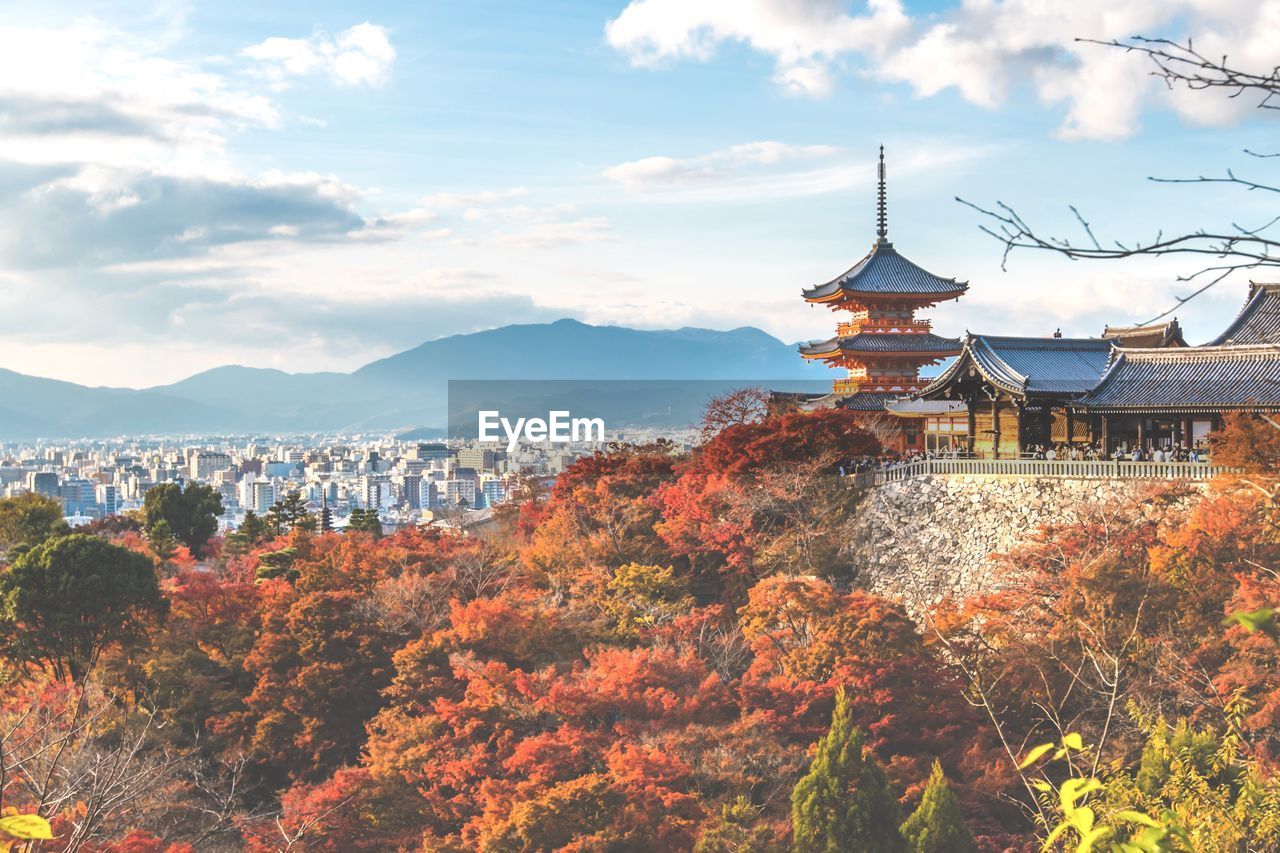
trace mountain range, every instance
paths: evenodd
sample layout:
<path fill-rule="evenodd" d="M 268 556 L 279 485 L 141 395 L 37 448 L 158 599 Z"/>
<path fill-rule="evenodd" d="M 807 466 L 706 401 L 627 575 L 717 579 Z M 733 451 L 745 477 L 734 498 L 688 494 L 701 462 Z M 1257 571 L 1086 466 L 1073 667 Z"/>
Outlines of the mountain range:
<path fill-rule="evenodd" d="M 702 329 L 648 330 L 592 325 L 566 319 L 550 323 L 515 325 L 437 339 L 368 364 L 352 372 L 287 373 L 279 370 L 230 365 L 205 371 L 174 383 L 142 389 L 91 387 L 0 369 L 0 440 L 141 435 L 382 431 L 444 427 L 447 381 L 468 379 L 715 380 L 825 380 L 830 373 L 800 358 L 794 347 L 750 326 L 726 331 Z"/>

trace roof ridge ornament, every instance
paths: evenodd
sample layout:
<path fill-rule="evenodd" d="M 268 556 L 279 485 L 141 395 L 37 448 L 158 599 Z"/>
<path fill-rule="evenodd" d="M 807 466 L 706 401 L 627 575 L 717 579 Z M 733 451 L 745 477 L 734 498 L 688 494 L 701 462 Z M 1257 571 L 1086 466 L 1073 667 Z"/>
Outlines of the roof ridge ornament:
<path fill-rule="evenodd" d="M 887 242 L 887 214 L 886 191 L 886 170 L 884 154 L 884 146 L 882 143 L 879 148 L 878 180 L 877 213 L 877 228 L 878 242 L 882 244 Z"/>

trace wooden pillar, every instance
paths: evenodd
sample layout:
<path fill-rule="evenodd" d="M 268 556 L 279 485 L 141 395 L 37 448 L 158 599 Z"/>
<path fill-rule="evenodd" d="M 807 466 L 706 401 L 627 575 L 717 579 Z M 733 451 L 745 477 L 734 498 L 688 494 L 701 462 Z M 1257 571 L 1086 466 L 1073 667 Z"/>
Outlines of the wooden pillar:
<path fill-rule="evenodd" d="M 1020 458 L 1024 450 L 1024 445 L 1023 441 L 1024 433 L 1024 409 L 1025 401 L 1021 400 L 1015 400 L 1016 429 L 1016 438 L 1017 458 Z"/>
<path fill-rule="evenodd" d="M 976 429 L 976 410 L 977 402 L 976 397 L 972 395 L 966 398 L 967 408 L 967 424 L 968 428 L 967 443 L 967 454 L 972 457 L 975 451 Z"/>
<path fill-rule="evenodd" d="M 1101 452 L 1104 457 L 1109 455 L 1110 451 L 1109 420 L 1107 414 L 1101 414 Z"/>
<path fill-rule="evenodd" d="M 1000 452 L 1001 434 L 999 408 L 999 394 L 998 392 L 993 396 L 991 405 L 992 417 L 993 459 L 1000 459 Z"/>
<path fill-rule="evenodd" d="M 1147 418 L 1143 416 L 1138 417 L 1137 430 L 1137 445 L 1139 449 L 1145 451 L 1146 427 Z"/>
<path fill-rule="evenodd" d="M 1065 409 L 1066 444 L 1070 447 L 1074 441 L 1074 413 L 1072 408 L 1069 404 Z"/>

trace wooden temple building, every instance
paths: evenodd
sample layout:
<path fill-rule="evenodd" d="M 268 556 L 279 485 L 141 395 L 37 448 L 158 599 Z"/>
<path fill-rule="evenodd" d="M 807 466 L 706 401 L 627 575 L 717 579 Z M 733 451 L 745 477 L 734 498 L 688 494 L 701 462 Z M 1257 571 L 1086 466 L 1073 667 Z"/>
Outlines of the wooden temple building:
<path fill-rule="evenodd" d="M 803 296 L 811 305 L 823 305 L 846 317 L 837 324 L 835 337 L 801 345 L 801 356 L 844 370 L 846 375 L 834 382 L 833 394 L 823 401 L 862 412 L 884 415 L 888 403 L 923 390 L 920 368 L 960 354 L 961 341 L 932 334 L 931 321 L 916 317 L 916 311 L 962 296 L 969 285 L 928 272 L 898 253 L 888 238 L 884 151 L 880 148 L 876 239 L 868 253 L 846 272 L 831 281 L 803 290 Z M 921 448 L 915 431 L 902 431 L 898 451 Z"/>
<path fill-rule="evenodd" d="M 1280 284 L 1252 284 L 1244 308 L 1224 332 L 1205 345 L 1189 346 L 1178 323 L 1107 326 L 1098 338 L 1025 337 L 967 334 L 960 340 L 933 335 L 929 321 L 916 318 L 916 311 L 963 295 L 969 285 L 929 273 L 897 253 L 887 238 L 884 158 L 880 149 L 877 239 L 869 253 L 841 277 L 802 291 L 806 301 L 849 313 L 833 338 L 801 345 L 801 355 L 846 370 L 847 376 L 835 381 L 833 393 L 807 401 L 808 406 L 841 406 L 878 419 L 878 435 L 891 423 L 889 451 L 949 451 L 987 458 L 1017 458 L 1032 449 L 1088 444 L 1103 454 L 1134 448 L 1202 447 L 1227 412 L 1280 413 Z M 937 378 L 921 380 L 919 368 L 953 358 Z"/>

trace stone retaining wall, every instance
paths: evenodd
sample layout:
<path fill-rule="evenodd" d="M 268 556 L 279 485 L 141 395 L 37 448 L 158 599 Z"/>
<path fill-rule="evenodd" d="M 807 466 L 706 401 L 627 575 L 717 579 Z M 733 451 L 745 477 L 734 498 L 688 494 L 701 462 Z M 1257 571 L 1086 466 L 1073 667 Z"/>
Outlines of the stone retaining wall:
<path fill-rule="evenodd" d="M 871 488 L 864 498 L 851 525 L 851 559 L 855 585 L 903 602 L 909 611 L 918 614 L 948 597 L 959 600 L 996 589 L 991 554 L 1008 552 L 1048 524 L 1072 522 L 1123 503 L 1146 504 L 1145 512 L 1168 513 L 1167 504 L 1148 503 L 1142 499 L 1159 486 L 1149 482 L 963 475 L 921 477 Z"/>

